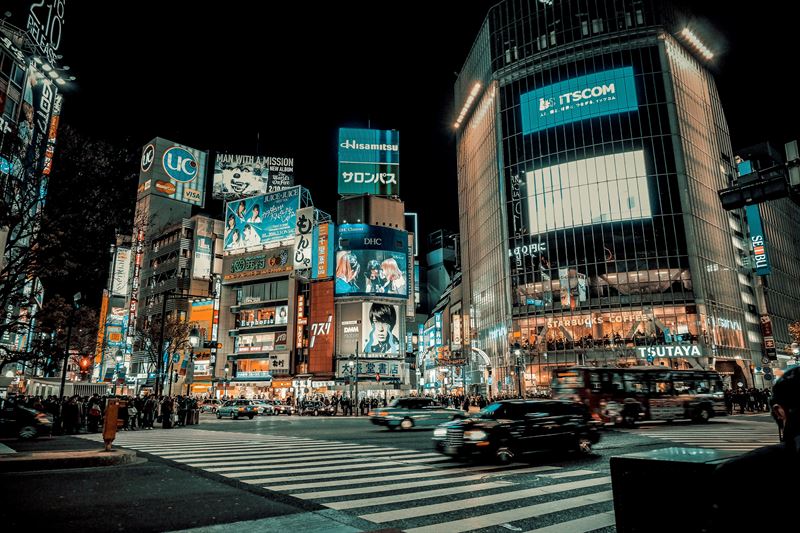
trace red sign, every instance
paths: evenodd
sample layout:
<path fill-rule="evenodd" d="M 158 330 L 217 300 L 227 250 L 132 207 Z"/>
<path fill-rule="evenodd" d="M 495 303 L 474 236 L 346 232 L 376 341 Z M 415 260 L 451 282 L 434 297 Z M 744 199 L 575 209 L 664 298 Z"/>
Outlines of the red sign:
<path fill-rule="evenodd" d="M 333 373 L 333 356 L 335 343 L 334 294 L 334 281 L 330 280 L 311 283 L 311 289 L 309 347 L 309 373 Z"/>

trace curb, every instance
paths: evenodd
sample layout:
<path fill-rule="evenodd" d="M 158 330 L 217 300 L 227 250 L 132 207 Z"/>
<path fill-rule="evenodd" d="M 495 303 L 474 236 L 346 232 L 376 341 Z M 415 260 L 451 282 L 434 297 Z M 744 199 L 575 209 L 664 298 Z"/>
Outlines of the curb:
<path fill-rule="evenodd" d="M 134 451 L 116 449 L 109 452 L 98 450 L 76 450 L 70 451 L 18 453 L 11 455 L 0 455 L 0 473 L 43 470 L 64 469 L 111 466 L 116 466 L 130 464 L 136 461 L 137 455 Z"/>

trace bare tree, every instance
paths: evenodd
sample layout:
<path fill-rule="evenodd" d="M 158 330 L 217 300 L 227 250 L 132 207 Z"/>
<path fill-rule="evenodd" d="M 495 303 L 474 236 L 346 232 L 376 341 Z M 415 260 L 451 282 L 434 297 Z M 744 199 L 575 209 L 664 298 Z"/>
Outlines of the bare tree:
<path fill-rule="evenodd" d="M 163 324 L 163 349 L 159 350 L 159 343 L 161 339 L 162 319 L 158 318 L 146 322 L 142 328 L 136 332 L 136 343 L 147 355 L 147 360 L 152 369 L 159 368 L 159 358 L 167 357 L 167 361 L 162 370 L 162 376 L 156 375 L 156 392 L 160 392 L 163 387 L 167 366 L 174 355 L 190 348 L 189 338 L 190 330 L 198 324 L 178 320 L 169 316 Z"/>

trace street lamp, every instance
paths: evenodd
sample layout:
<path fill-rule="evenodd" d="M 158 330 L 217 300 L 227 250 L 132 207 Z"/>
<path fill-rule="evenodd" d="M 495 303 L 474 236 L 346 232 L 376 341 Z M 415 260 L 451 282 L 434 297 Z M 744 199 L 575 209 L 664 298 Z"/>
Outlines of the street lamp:
<path fill-rule="evenodd" d="M 194 349 L 200 345 L 201 338 L 199 330 L 194 326 L 189 333 L 190 352 L 186 375 L 186 380 L 187 390 L 186 395 L 189 396 L 191 383 L 193 380 L 193 373 L 194 369 L 193 365 Z"/>
<path fill-rule="evenodd" d="M 516 366 L 518 381 L 518 387 L 519 393 L 521 398 L 525 398 L 525 392 L 524 394 L 522 371 L 523 373 L 522 358 L 522 353 L 521 349 L 517 348 L 513 351 L 516 359 Z"/>
<path fill-rule="evenodd" d="M 226 364 L 223 370 L 224 370 L 224 376 L 225 392 L 224 396 L 227 396 L 229 378 L 229 374 L 230 368 L 228 364 L 226 362 Z"/>

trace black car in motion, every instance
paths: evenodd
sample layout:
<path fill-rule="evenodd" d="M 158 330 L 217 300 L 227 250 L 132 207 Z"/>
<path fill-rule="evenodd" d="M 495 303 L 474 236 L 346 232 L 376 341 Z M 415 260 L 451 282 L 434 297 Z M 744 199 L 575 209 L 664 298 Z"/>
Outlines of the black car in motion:
<path fill-rule="evenodd" d="M 491 404 L 471 418 L 444 423 L 435 429 L 433 438 L 437 451 L 452 456 L 481 456 L 495 459 L 501 463 L 508 463 L 516 457 L 530 452 L 572 450 L 588 455 L 600 438 L 599 429 L 601 423 L 592 419 L 586 407 L 579 403 L 557 400 L 506 400 Z"/>

